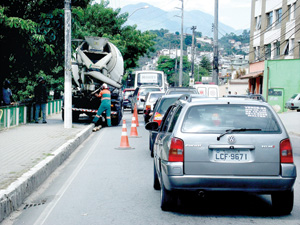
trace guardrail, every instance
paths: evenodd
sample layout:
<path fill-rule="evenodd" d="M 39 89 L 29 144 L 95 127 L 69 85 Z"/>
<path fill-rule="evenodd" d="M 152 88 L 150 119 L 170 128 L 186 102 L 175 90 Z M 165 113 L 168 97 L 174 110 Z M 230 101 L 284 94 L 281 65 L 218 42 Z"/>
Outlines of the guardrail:
<path fill-rule="evenodd" d="M 10 106 L 6 106 L 0 107 L 0 130 L 6 128 L 11 128 L 9 127 L 17 126 L 21 124 L 25 124 L 34 120 L 35 110 L 35 104 L 33 103 L 26 103 L 22 104 L 18 104 Z M 59 100 L 52 100 L 47 103 L 46 110 L 46 115 L 50 115 L 61 112 L 62 108 L 62 99 L 57 99 Z"/>

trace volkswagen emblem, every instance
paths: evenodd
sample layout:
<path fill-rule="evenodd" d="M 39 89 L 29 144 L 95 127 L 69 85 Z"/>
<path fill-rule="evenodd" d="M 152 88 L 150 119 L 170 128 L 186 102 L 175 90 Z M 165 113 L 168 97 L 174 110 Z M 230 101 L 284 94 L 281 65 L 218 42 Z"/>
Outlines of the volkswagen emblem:
<path fill-rule="evenodd" d="M 231 135 L 228 137 L 228 143 L 230 144 L 234 144 L 236 141 L 235 137 Z"/>

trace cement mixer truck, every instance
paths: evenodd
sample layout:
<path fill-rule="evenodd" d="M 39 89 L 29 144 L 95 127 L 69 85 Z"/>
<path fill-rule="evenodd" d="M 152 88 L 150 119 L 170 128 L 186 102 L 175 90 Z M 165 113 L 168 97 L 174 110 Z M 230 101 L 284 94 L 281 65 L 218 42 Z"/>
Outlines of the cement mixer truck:
<path fill-rule="evenodd" d="M 81 114 L 85 114 L 92 118 L 96 113 L 102 101 L 94 95 L 100 91 L 100 86 L 104 83 L 108 84 L 111 94 L 111 115 L 112 125 L 118 125 L 122 118 L 123 114 L 123 102 L 121 88 L 121 83 L 124 70 L 123 66 L 124 66 L 122 55 L 115 45 L 109 42 L 107 38 L 95 37 L 85 37 L 85 41 L 80 44 L 73 55 L 72 68 L 72 74 L 74 82 L 74 86 L 72 92 L 72 116 L 74 122 L 78 121 Z M 102 125 L 106 125 L 106 116 L 102 114 Z"/>

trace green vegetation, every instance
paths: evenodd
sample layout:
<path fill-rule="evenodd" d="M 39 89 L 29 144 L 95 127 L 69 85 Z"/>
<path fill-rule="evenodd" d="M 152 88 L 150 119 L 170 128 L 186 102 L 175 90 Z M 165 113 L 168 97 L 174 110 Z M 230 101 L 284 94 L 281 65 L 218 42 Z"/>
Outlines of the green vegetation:
<path fill-rule="evenodd" d="M 1 53 L 0 57 L 1 65 L 0 88 L 2 89 L 3 80 L 8 79 L 12 83 L 11 88 L 14 94 L 14 99 L 18 101 L 31 98 L 36 81 L 39 76 L 44 76 L 50 89 L 58 91 L 63 91 L 64 75 L 64 1 L 48 0 L 25 0 L 21 1 L 13 0 L 5 0 L 0 3 L 0 39 Z M 135 26 L 123 26 L 128 17 L 128 13 L 120 14 L 120 9 L 114 10 L 108 7 L 108 1 L 103 0 L 98 4 L 90 4 L 91 0 L 72 0 L 72 39 L 84 38 L 84 36 L 99 36 L 108 37 L 119 49 L 124 57 L 125 69 L 136 67 L 139 57 L 146 55 L 153 51 L 154 41 L 155 35 L 148 32 L 142 32 L 137 30 Z"/>
<path fill-rule="evenodd" d="M 240 42 L 243 44 L 249 44 L 250 40 L 250 31 L 244 30 L 242 34 L 241 35 L 237 35 L 233 33 L 227 34 L 220 39 L 219 41 L 220 47 L 224 48 L 224 52 L 226 55 L 239 54 L 243 55 L 247 55 L 248 54 L 239 49 L 235 49 L 231 43 L 230 44 L 229 40 L 233 40 L 236 42 Z"/>

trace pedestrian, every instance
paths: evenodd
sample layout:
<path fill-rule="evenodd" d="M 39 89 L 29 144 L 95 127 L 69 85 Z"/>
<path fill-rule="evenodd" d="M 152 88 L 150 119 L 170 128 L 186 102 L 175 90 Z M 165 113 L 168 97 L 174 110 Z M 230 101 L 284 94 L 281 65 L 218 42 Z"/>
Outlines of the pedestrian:
<path fill-rule="evenodd" d="M 111 124 L 111 92 L 110 92 L 107 84 L 105 82 L 101 87 L 101 89 L 102 89 L 99 94 L 95 94 L 96 96 L 101 98 L 101 103 L 96 115 L 93 120 L 93 123 L 96 125 L 101 115 L 105 110 L 106 112 L 106 116 L 107 124 L 110 128 Z"/>
<path fill-rule="evenodd" d="M 11 105 L 13 101 L 12 92 L 10 88 L 9 89 L 10 85 L 10 82 L 7 80 L 5 80 L 3 84 L 2 93 L 2 103 L 4 106 L 7 105 Z"/>
<path fill-rule="evenodd" d="M 34 89 L 35 111 L 35 123 L 37 123 L 39 122 L 39 118 L 40 110 L 42 111 L 42 121 L 43 123 L 47 123 L 46 118 L 46 107 L 48 100 L 48 96 L 46 87 L 45 83 L 45 79 L 43 77 L 39 77 L 38 80 L 38 84 L 36 85 Z"/>

